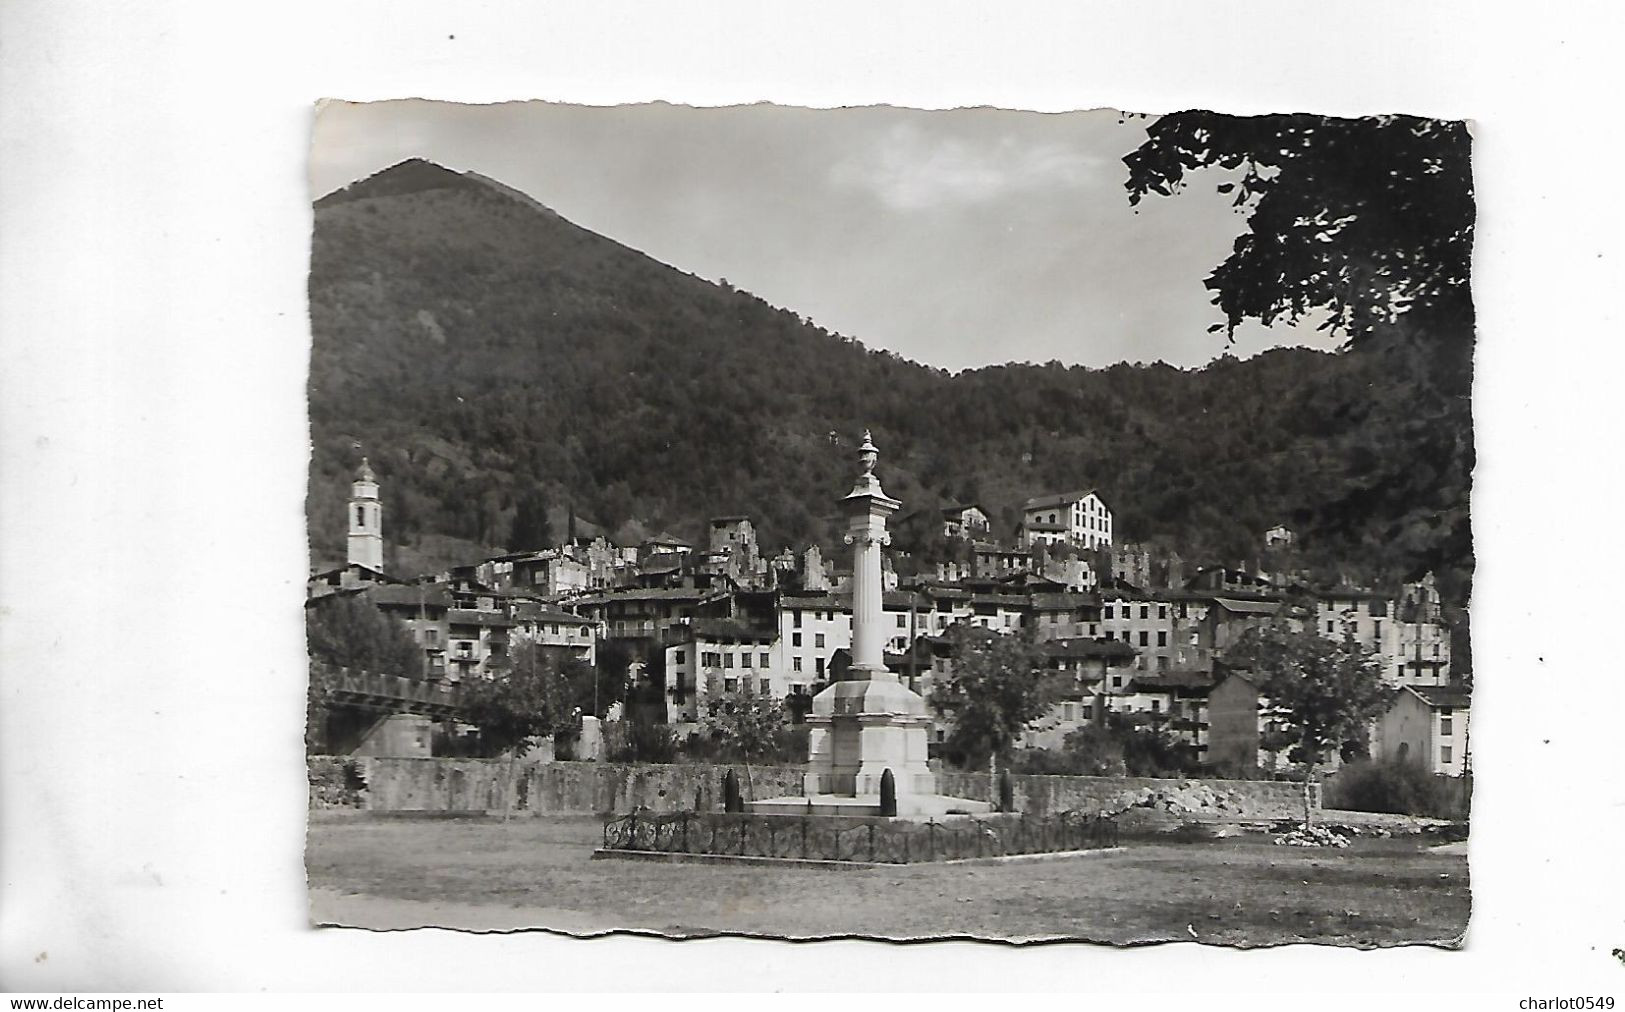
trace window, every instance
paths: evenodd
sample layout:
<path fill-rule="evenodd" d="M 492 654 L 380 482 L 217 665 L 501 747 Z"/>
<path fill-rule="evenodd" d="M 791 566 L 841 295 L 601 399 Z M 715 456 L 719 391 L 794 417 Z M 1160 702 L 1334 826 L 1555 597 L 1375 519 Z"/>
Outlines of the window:
<path fill-rule="evenodd" d="M 1160 630 L 1157 633 L 1157 644 L 1159 647 L 1163 647 L 1167 646 L 1167 632 Z"/>
<path fill-rule="evenodd" d="M 686 657 L 686 650 L 683 648 L 677 648 L 674 653 L 674 663 L 681 664 L 685 663 Z"/>
<path fill-rule="evenodd" d="M 798 629 L 801 627 L 803 617 L 802 613 L 799 609 L 792 612 L 793 623 L 793 627 Z"/>
<path fill-rule="evenodd" d="M 802 658 L 798 656 L 792 658 L 792 670 L 798 673 L 802 671 Z"/>
<path fill-rule="evenodd" d="M 825 647 L 825 634 L 821 633 L 817 633 L 815 636 L 815 647 L 821 649 Z"/>
<path fill-rule="evenodd" d="M 802 635 L 799 631 L 792 634 L 792 647 L 802 647 Z"/>
<path fill-rule="evenodd" d="M 1442 764 L 1451 764 L 1453 760 L 1453 751 L 1452 746 L 1446 745 L 1441 747 L 1440 757 Z"/>
<path fill-rule="evenodd" d="M 1140 609 L 1140 619 L 1149 619 L 1149 605 L 1142 605 Z"/>
<path fill-rule="evenodd" d="M 732 653 L 724 653 L 722 656 L 722 667 L 727 668 L 732 668 L 733 664 L 734 658 Z"/>
<path fill-rule="evenodd" d="M 1115 688 L 1121 688 L 1123 683 L 1123 679 L 1121 675 L 1114 675 L 1112 678 L 1112 686 Z"/>
<path fill-rule="evenodd" d="M 724 678 L 724 691 L 728 693 L 733 693 L 737 691 L 738 687 L 738 678 Z"/>
<path fill-rule="evenodd" d="M 764 696 L 771 695 L 771 684 L 770 679 L 764 678 L 759 680 L 759 693 Z"/>
<path fill-rule="evenodd" d="M 1161 713 L 1161 701 L 1157 699 L 1150 700 L 1150 708 L 1152 713 Z"/>
<path fill-rule="evenodd" d="M 1168 616 L 1168 608 L 1166 604 L 1158 604 L 1158 619 L 1166 619 Z"/>
<path fill-rule="evenodd" d="M 1440 733 L 1441 737 L 1449 737 L 1453 735 L 1453 718 L 1448 716 L 1443 716 L 1440 722 Z"/>
<path fill-rule="evenodd" d="M 896 626 L 899 628 L 906 628 L 906 617 L 902 614 L 898 614 L 896 617 Z"/>
<path fill-rule="evenodd" d="M 438 636 L 439 630 L 434 628 L 429 628 L 425 630 L 425 638 L 427 643 L 432 644 L 438 643 Z"/>
<path fill-rule="evenodd" d="M 770 656 L 768 652 L 764 651 L 759 653 L 759 662 L 758 667 L 763 668 L 768 668 L 770 665 Z"/>
<path fill-rule="evenodd" d="M 1335 620 L 1327 620 L 1327 634 L 1335 634 Z"/>
<path fill-rule="evenodd" d="M 365 526 L 365 518 L 364 507 L 358 505 L 356 508 L 356 524 L 359 526 Z"/>
<path fill-rule="evenodd" d="M 1103 610 L 1103 619 L 1110 620 L 1114 618 L 1114 607 L 1111 605 L 1106 605 Z"/>
<path fill-rule="evenodd" d="M 750 668 L 752 659 L 751 652 L 746 650 L 740 652 L 740 666 L 743 668 Z"/>
<path fill-rule="evenodd" d="M 1149 646 L 1149 635 L 1148 631 L 1142 630 L 1139 633 L 1139 646 L 1144 647 Z"/>

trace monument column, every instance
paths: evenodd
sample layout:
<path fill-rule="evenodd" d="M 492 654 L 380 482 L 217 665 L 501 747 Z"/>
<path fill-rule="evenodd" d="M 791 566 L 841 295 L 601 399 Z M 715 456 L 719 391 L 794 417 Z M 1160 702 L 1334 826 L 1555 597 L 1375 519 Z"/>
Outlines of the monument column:
<path fill-rule="evenodd" d="M 845 541 L 854 546 L 852 667 L 854 679 L 881 677 L 896 679 L 884 666 L 885 625 L 881 551 L 890 540 L 885 521 L 901 506 L 900 502 L 886 496 L 873 472 L 879 453 L 866 429 L 859 457 L 863 469 L 854 487 L 844 501 L 849 511 L 849 525 Z"/>

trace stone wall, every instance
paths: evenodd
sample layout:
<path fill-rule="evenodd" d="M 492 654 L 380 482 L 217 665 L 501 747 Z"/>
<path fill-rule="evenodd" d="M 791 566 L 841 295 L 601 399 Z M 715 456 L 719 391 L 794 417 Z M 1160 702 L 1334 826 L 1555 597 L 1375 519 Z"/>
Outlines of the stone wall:
<path fill-rule="evenodd" d="M 516 766 L 514 812 L 578 814 L 624 813 L 641 806 L 660 813 L 693 808 L 698 795 L 701 810 L 721 810 L 722 780 L 728 768 L 735 769 L 745 800 L 802 795 L 803 767 L 750 767 L 705 764 L 631 765 L 601 763 L 523 761 Z M 366 783 L 360 804 L 371 811 L 502 811 L 506 804 L 505 790 L 508 765 L 505 760 L 386 758 L 355 758 Z M 1190 781 L 1166 779 L 1019 775 L 1011 777 L 1017 810 L 1037 817 L 1067 811 L 1098 811 L 1130 791 L 1177 789 Z M 1280 819 L 1302 816 L 1301 784 L 1284 781 L 1201 780 L 1203 786 L 1235 799 L 1240 808 L 1225 813 L 1236 818 Z M 940 771 L 935 774 L 938 794 L 997 802 L 996 782 L 989 774 Z M 1312 803 L 1319 806 L 1318 784 Z"/>
<path fill-rule="evenodd" d="M 587 762 L 521 762 L 515 767 L 513 808 L 515 812 L 572 814 L 623 813 L 640 806 L 661 812 L 693 808 L 697 794 L 703 809 L 721 809 L 722 781 L 729 766 L 704 764 L 658 765 L 627 765 Z M 375 811 L 502 811 L 506 806 L 507 762 L 503 760 L 378 758 L 358 760 L 366 780 L 365 808 Z M 745 800 L 802 794 L 802 772 L 800 767 L 734 767 Z"/>
<path fill-rule="evenodd" d="M 1041 816 L 1065 811 L 1094 812 L 1125 794 L 1148 789 L 1165 791 L 1176 790 L 1186 783 L 1199 783 L 1217 793 L 1233 795 L 1241 808 L 1228 814 L 1244 819 L 1302 818 L 1302 783 L 1283 781 L 1200 780 L 1196 781 L 1151 778 L 1015 775 L 1011 777 L 1016 809 L 1024 813 Z M 936 775 L 938 793 L 970 799 L 997 802 L 997 788 L 993 777 L 986 773 L 939 771 Z M 1319 784 L 1312 796 L 1312 806 L 1320 808 Z"/>

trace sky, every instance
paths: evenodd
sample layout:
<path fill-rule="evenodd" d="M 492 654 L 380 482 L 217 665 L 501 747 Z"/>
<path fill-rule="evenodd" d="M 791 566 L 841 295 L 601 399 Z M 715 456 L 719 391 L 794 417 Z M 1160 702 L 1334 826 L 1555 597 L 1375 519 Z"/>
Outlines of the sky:
<path fill-rule="evenodd" d="M 322 195 L 408 158 L 422 157 L 459 171 L 472 170 L 517 188 L 572 221 L 685 271 L 729 283 L 868 345 L 951 371 L 1018 360 L 1101 366 L 1127 361 L 1198 367 L 1226 352 L 1243 358 L 1277 345 L 1336 346 L 1310 326 L 1240 327 L 1233 345 L 1207 328 L 1222 319 L 1202 281 L 1227 254 L 1246 221 L 1213 187 L 1226 177 L 1215 174 L 1172 198 L 1154 197 L 1129 206 L 1123 157 L 1143 141 L 1148 120 L 1104 110 L 1049 114 L 989 109 L 927 111 L 880 107 L 822 110 L 766 105 L 702 108 L 661 104 L 596 107 L 535 102 L 475 105 L 410 100 L 372 103 L 326 103 L 317 116 L 310 167 L 313 194 Z"/>

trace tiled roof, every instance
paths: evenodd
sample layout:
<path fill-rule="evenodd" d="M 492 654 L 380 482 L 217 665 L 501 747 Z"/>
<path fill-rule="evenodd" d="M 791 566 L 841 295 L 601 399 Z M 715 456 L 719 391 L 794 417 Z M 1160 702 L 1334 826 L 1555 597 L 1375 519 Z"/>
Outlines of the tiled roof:
<path fill-rule="evenodd" d="M 1077 658 L 1115 658 L 1126 659 L 1135 656 L 1136 651 L 1128 643 L 1118 640 L 1080 639 L 1047 640 L 1043 645 L 1044 652 L 1052 657 Z"/>
<path fill-rule="evenodd" d="M 1273 614 L 1280 609 L 1281 603 L 1277 601 L 1249 600 L 1243 600 L 1227 597 L 1215 597 L 1214 603 L 1232 612 L 1239 614 Z"/>
<path fill-rule="evenodd" d="M 1028 550 L 1015 547 L 1007 547 L 993 542 L 975 541 L 972 545 L 973 551 L 979 553 L 993 553 L 1025 555 L 1029 554 Z"/>
<path fill-rule="evenodd" d="M 365 597 L 377 605 L 423 606 L 445 608 L 451 605 L 451 596 L 444 587 L 423 585 L 380 585 L 368 588 L 365 592 Z"/>
<path fill-rule="evenodd" d="M 692 588 L 632 588 L 601 593 L 573 599 L 572 604 L 587 605 L 607 603 L 619 600 L 688 600 L 699 601 L 718 593 L 712 590 Z"/>
<path fill-rule="evenodd" d="M 454 625 L 473 625 L 500 628 L 512 627 L 515 623 L 498 612 L 492 612 L 454 609 L 448 612 L 447 617 L 448 623 Z"/>
<path fill-rule="evenodd" d="M 516 608 L 516 617 L 528 622 L 556 622 L 583 625 L 589 625 L 593 624 L 591 620 L 579 615 L 545 607 L 524 604 Z"/>
<path fill-rule="evenodd" d="M 1411 690 L 1418 694 L 1433 707 L 1465 708 L 1470 705 L 1471 691 L 1463 685 L 1446 685 L 1444 686 L 1410 686 Z"/>
<path fill-rule="evenodd" d="M 1210 687 L 1214 684 L 1211 676 L 1201 672 L 1167 672 L 1155 674 L 1137 674 L 1130 679 L 1124 691 L 1166 691 L 1184 688 Z"/>
<path fill-rule="evenodd" d="M 1046 610 L 1071 609 L 1085 607 L 1098 607 L 1101 603 L 1099 598 L 1092 594 L 1080 592 L 1039 592 L 1032 595 L 1032 604 L 1035 609 Z"/>
<path fill-rule="evenodd" d="M 758 642 L 769 642 L 777 638 L 777 632 L 753 627 L 733 619 L 694 619 L 687 627 L 691 632 L 694 639 L 713 639 L 746 640 Z"/>
<path fill-rule="evenodd" d="M 1094 492 L 1093 488 L 1080 491 L 1070 492 L 1049 493 L 1027 499 L 1023 504 L 1023 511 L 1046 508 L 1053 506 L 1068 505 L 1084 498 Z"/>

